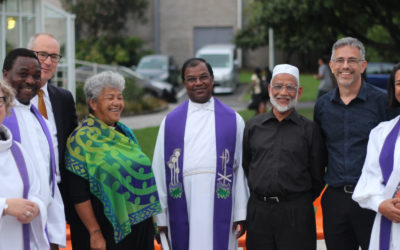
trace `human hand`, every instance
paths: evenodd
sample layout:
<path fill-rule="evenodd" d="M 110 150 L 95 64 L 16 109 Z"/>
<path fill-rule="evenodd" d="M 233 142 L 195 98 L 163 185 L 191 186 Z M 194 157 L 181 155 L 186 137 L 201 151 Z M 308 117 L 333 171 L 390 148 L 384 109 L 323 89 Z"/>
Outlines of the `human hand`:
<path fill-rule="evenodd" d="M 91 250 L 106 250 L 106 243 L 104 238 L 100 229 L 97 229 L 90 233 L 90 244 Z"/>
<path fill-rule="evenodd" d="M 395 223 L 399 223 L 400 221 L 400 198 L 394 198 L 392 199 L 388 199 L 384 201 L 379 205 L 378 210 L 381 214 L 391 221 Z"/>
<path fill-rule="evenodd" d="M 244 234 L 246 230 L 246 221 L 242 220 L 244 221 L 241 221 L 233 222 L 232 228 L 232 232 L 235 232 L 237 228 L 238 232 L 236 233 L 236 237 L 237 239 L 240 238 L 243 234 L 244 236 Z"/>
<path fill-rule="evenodd" d="M 39 209 L 36 203 L 33 202 L 26 199 L 20 198 L 11 198 L 6 200 L 7 205 L 8 203 L 8 207 L 5 213 L 5 214 L 13 216 L 19 221 L 24 224 L 30 223 L 38 214 L 39 213 Z"/>

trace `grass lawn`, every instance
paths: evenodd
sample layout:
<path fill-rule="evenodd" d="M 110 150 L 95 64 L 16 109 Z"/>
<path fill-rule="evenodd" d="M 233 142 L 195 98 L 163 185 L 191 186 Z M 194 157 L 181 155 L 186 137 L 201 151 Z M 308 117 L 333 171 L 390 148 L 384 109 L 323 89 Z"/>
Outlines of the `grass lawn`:
<path fill-rule="evenodd" d="M 150 157 L 151 161 L 153 157 L 153 153 L 159 128 L 159 126 L 154 126 L 156 127 L 151 127 L 140 129 L 133 130 L 134 133 L 137 138 L 142 149 L 145 154 Z M 255 111 L 251 110 L 242 110 L 238 112 L 243 118 L 245 122 L 246 121 L 252 117 L 255 113 Z M 299 109 L 297 110 L 298 112 L 306 117 L 311 120 L 313 119 L 313 110 L 312 108 L 308 108 L 306 109 Z"/>

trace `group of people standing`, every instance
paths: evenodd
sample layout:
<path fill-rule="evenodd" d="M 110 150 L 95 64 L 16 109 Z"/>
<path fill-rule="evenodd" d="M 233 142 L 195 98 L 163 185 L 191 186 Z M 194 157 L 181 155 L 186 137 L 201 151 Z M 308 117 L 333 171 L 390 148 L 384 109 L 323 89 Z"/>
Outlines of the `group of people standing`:
<path fill-rule="evenodd" d="M 61 58 L 58 41 L 51 34 L 37 34 L 31 40 L 27 49 L 16 49 L 7 54 L 3 67 L 3 79 L 0 84 L 0 249 L 56 249 L 65 246 L 65 220 L 70 224 L 73 249 L 154 249 L 153 241 L 156 230 L 168 237 L 164 245 L 176 250 L 237 249 L 237 239 L 247 231 L 247 249 L 316 249 L 316 232 L 313 202 L 327 184 L 322 200 L 325 241 L 328 249 L 399 249 L 400 215 L 400 169 L 395 167 L 399 157 L 396 145 L 400 127 L 399 117 L 390 120 L 395 112 L 388 108 L 400 106 L 400 65 L 396 65 L 390 79 L 388 94 L 363 81 L 361 76 L 367 65 L 364 46 L 356 38 L 342 38 L 333 45 L 329 67 L 337 82 L 337 87 L 318 98 L 314 113 L 314 122 L 297 113 L 296 105 L 303 92 L 297 67 L 287 64 L 275 65 L 270 79 L 262 81 L 261 72 L 256 72 L 254 95 L 264 87 L 271 104 L 271 112 L 262 112 L 245 123 L 236 112 L 212 96 L 213 68 L 202 58 L 191 58 L 183 64 L 181 77 L 189 98 L 166 116 L 160 125 L 152 162 L 143 152 L 132 130 L 119 121 L 124 105 L 123 92 L 126 80 L 118 73 L 106 71 L 86 79 L 84 90 L 90 115 L 78 125 L 72 94 L 49 83 Z"/>

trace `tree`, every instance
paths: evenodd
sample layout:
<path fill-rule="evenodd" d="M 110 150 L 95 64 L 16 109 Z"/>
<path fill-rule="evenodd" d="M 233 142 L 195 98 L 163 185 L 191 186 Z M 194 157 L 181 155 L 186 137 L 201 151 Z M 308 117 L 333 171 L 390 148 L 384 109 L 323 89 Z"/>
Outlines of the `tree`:
<path fill-rule="evenodd" d="M 126 28 L 126 20 L 134 18 L 144 20 L 144 12 L 147 8 L 148 2 L 147 0 L 73 0 L 75 1 L 67 0 L 62 0 L 64 7 L 68 10 L 76 14 L 76 27 L 78 34 L 83 27 L 87 29 L 89 38 L 95 38 L 102 34 L 109 36 L 117 35 Z"/>
<path fill-rule="evenodd" d="M 236 33 L 235 40 L 236 45 L 243 48 L 255 48 L 266 45 L 268 40 L 268 27 L 274 28 L 276 47 L 285 51 L 290 55 L 295 52 L 306 55 L 311 52 L 327 53 L 338 38 L 344 36 L 352 36 L 358 38 L 369 48 L 378 52 L 371 54 L 378 55 L 382 59 L 394 61 L 400 58 L 394 51 L 400 51 L 400 0 L 358 0 L 353 1 L 343 0 L 253 0 L 248 7 L 249 17 L 247 25 L 241 30 Z"/>

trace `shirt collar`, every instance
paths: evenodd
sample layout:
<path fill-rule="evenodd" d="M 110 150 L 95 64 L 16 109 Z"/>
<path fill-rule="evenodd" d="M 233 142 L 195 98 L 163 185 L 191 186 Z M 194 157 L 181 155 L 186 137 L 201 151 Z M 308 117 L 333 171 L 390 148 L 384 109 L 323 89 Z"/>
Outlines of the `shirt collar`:
<path fill-rule="evenodd" d="M 288 120 L 292 121 L 297 124 L 301 124 L 301 121 L 300 116 L 295 109 L 289 116 L 284 119 L 284 120 Z M 265 114 L 265 116 L 262 122 L 263 123 L 267 122 L 268 121 L 273 119 L 277 120 L 277 119 L 274 115 L 271 108 L 271 111 Z"/>
<path fill-rule="evenodd" d="M 214 100 L 212 96 L 207 102 L 203 103 L 198 103 L 194 102 L 189 99 L 189 110 L 193 112 L 195 111 L 204 110 L 214 111 Z"/>
<path fill-rule="evenodd" d="M 368 100 L 367 99 L 368 91 L 367 83 L 364 81 L 363 80 L 359 91 L 355 99 L 360 99 L 364 101 Z M 340 99 L 340 94 L 339 89 L 337 86 L 334 92 L 333 90 L 330 97 L 330 101 L 339 101 Z"/>
<path fill-rule="evenodd" d="M 20 102 L 16 99 L 14 101 L 15 107 L 17 107 L 26 109 L 30 110 L 32 104 L 31 103 L 31 102 L 27 105 Z"/>
<path fill-rule="evenodd" d="M 48 85 L 48 82 L 46 82 L 44 86 L 41 87 L 42 91 L 43 90 L 45 98 L 46 97 L 48 97 L 49 96 L 48 91 L 48 87 L 47 89 Z"/>

